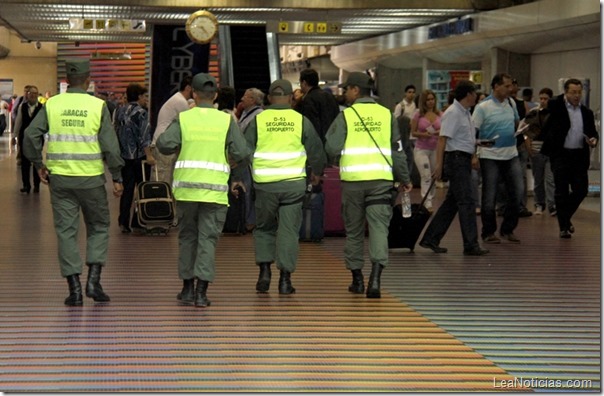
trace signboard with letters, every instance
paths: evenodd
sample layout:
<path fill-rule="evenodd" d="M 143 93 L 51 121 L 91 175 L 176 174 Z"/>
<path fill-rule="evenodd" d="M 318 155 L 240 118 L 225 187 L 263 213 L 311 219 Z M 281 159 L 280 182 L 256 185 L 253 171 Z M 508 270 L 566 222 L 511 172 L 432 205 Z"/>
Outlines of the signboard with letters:
<path fill-rule="evenodd" d="M 342 25 L 340 22 L 318 21 L 267 21 L 266 26 L 267 32 L 283 34 L 296 34 L 337 35 L 341 34 L 342 29 Z"/>

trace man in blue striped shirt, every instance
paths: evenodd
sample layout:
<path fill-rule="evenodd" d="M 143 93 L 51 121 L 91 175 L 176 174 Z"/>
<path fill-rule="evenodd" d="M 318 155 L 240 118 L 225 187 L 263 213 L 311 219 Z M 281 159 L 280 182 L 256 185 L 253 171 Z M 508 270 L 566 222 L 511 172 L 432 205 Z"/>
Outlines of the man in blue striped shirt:
<path fill-rule="evenodd" d="M 520 239 L 514 235 L 514 231 L 517 226 L 522 197 L 523 187 L 522 171 L 518 155 L 515 132 L 519 117 L 514 101 L 508 99 L 512 89 L 512 77 L 505 73 L 499 73 L 494 76 L 491 82 L 492 92 L 485 100 L 477 105 L 473 114 L 473 121 L 479 132 L 479 139 L 494 139 L 495 143 L 490 147 L 479 147 L 477 154 L 480 160 L 480 166 L 482 174 L 482 206 L 481 210 L 482 224 L 481 236 L 485 243 L 494 244 L 501 244 L 501 239 L 495 234 L 497 229 L 496 210 L 497 181 L 501 178 L 505 183 L 507 195 L 507 203 L 505 207 L 504 217 L 500 230 L 500 237 L 514 243 L 519 243 Z"/>

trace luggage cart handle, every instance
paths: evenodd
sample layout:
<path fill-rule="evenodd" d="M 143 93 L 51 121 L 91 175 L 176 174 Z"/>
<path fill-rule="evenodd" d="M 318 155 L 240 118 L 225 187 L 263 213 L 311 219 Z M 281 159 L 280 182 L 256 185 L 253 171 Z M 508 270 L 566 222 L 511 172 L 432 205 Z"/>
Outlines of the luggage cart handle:
<path fill-rule="evenodd" d="M 143 178 L 143 182 L 144 182 L 148 181 L 146 179 L 145 164 L 146 164 L 150 163 L 145 159 L 141 161 L 142 173 Z M 159 181 L 157 165 L 149 165 L 153 167 L 155 171 L 156 181 Z"/>
<path fill-rule="evenodd" d="M 422 199 L 420 205 L 420 207 L 424 206 L 424 204 L 430 192 L 434 186 L 436 182 L 436 178 L 432 178 L 431 184 Z"/>

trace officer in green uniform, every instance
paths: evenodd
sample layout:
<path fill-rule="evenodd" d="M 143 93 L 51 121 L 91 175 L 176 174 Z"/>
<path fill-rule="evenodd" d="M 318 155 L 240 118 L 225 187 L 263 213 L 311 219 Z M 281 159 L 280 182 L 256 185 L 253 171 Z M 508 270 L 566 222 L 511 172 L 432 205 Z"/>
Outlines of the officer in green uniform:
<path fill-rule="evenodd" d="M 269 291 L 271 275 L 270 265 L 275 260 L 280 271 L 279 293 L 285 295 L 294 293 L 295 289 L 291 283 L 291 273 L 295 272 L 299 249 L 299 232 L 302 220 L 302 207 L 306 186 L 306 160 L 312 169 L 311 179 L 313 184 L 319 184 L 326 160 L 321 141 L 310 120 L 291 109 L 292 85 L 288 80 L 276 80 L 270 85 L 268 96 L 271 105 L 253 119 L 245 130 L 245 138 L 254 151 L 252 163 L 252 173 L 255 191 L 256 227 L 254 231 L 256 264 L 261 268 L 255 290 L 262 293 Z M 232 186 L 233 192 L 237 183 Z"/>
<path fill-rule="evenodd" d="M 392 214 L 391 202 L 393 183 L 400 182 L 399 191 L 410 191 L 412 187 L 406 162 L 406 155 L 399 147 L 400 136 L 397 121 L 388 109 L 378 104 L 370 97 L 373 81 L 367 74 L 353 71 L 339 88 L 344 88 L 346 101 L 352 105 L 337 116 L 327 132 L 325 149 L 329 158 L 335 162 L 339 159 L 342 188 L 342 209 L 346 232 L 345 253 L 346 266 L 352 273 L 352 283 L 349 287 L 350 292 L 361 294 L 365 292 L 363 275 L 365 220 L 369 227 L 369 252 L 372 268 L 366 294 L 367 298 L 380 298 L 380 278 L 382 270 L 388 265 L 388 246 L 387 241 L 389 224 Z"/>
<path fill-rule="evenodd" d="M 215 78 L 208 74 L 201 73 L 194 76 L 192 80 L 193 97 L 197 106 L 189 110 L 180 113 L 178 117 L 157 140 L 156 147 L 162 154 L 167 155 L 180 151 L 175 166 L 173 177 L 173 189 L 177 207 L 179 235 L 179 276 L 183 281 L 182 291 L 177 295 L 177 299 L 184 303 L 195 303 L 196 306 L 205 307 L 210 305 L 207 295 L 208 284 L 215 279 L 215 249 L 225 221 L 228 205 L 228 181 L 230 173 L 229 157 L 237 163 L 248 159 L 250 151 L 236 123 L 230 114 L 214 109 L 213 103 L 217 95 L 217 84 Z"/>
<path fill-rule="evenodd" d="M 50 185 L 50 190 L 55 230 L 58 240 L 58 256 L 62 276 L 67 278 L 70 293 L 64 304 L 71 306 L 83 305 L 82 290 L 79 278 L 83 266 L 78 247 L 78 232 L 81 209 L 86 227 L 87 235 L 86 264 L 89 268 L 85 294 L 100 303 L 111 300 L 100 285 L 101 270 L 107 259 L 110 217 L 105 184 L 104 159 L 113 178 L 113 194 L 117 197 L 121 196 L 123 189 L 119 173 L 124 163 L 121 157 L 117 137 L 113 128 L 109 111 L 104 101 L 88 94 L 86 90 L 90 81 L 90 64 L 88 60 L 66 60 L 66 73 L 69 86 L 67 92 L 48 99 L 44 107 L 25 131 L 24 144 L 24 154 L 36 165 L 42 182 Z M 48 136 L 46 163 L 43 163 L 42 150 L 46 132 Z"/>

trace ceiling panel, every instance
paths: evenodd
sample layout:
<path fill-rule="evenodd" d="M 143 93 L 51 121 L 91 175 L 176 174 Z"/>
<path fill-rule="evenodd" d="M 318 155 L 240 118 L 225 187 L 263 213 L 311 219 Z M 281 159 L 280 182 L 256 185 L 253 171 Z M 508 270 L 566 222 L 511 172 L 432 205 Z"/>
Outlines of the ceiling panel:
<path fill-rule="evenodd" d="M 124 42 L 149 42 L 153 24 L 184 24 L 189 15 L 201 8 L 207 9 L 216 15 L 220 23 L 236 25 L 251 24 L 264 24 L 269 21 L 341 22 L 341 34 L 281 34 L 278 41 L 283 45 L 319 45 L 332 46 L 424 25 L 428 25 L 475 12 L 474 4 L 478 1 L 462 0 L 339 0 L 296 0 L 266 1 L 256 0 L 198 1 L 196 6 L 191 6 L 192 1 L 167 0 L 159 1 L 143 0 L 119 1 L 107 0 L 102 5 L 84 1 L 73 1 L 67 4 L 63 1 L 49 0 L 42 2 L 38 0 L 1 0 L 0 5 L 0 23 L 17 32 L 24 41 L 85 42 L 101 42 L 105 41 Z M 133 19 L 146 21 L 146 30 L 142 32 L 96 31 L 69 30 L 69 18 L 112 19 Z"/>

